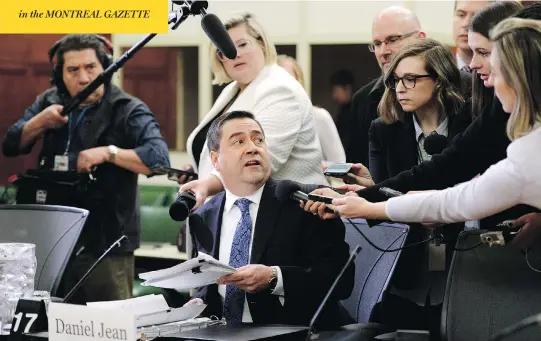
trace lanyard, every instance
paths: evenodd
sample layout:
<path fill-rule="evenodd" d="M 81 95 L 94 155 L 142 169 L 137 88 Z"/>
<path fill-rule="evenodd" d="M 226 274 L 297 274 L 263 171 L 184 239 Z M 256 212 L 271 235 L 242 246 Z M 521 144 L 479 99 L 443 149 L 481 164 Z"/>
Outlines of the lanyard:
<path fill-rule="evenodd" d="M 83 108 L 80 113 L 76 123 L 75 124 L 72 131 L 72 113 L 70 112 L 68 123 L 69 123 L 68 130 L 68 139 L 65 152 L 66 155 L 69 150 L 73 133 L 74 133 L 78 126 L 80 124 L 84 117 L 85 113 L 89 108 L 88 106 L 84 108 Z"/>

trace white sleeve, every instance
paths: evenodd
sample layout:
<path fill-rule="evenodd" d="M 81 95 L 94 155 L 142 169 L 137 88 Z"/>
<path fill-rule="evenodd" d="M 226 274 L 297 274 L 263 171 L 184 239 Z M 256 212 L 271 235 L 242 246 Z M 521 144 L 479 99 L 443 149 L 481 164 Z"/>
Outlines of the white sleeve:
<path fill-rule="evenodd" d="M 450 223 L 481 219 L 499 212 L 521 203 L 521 198 L 526 181 L 518 166 L 511 159 L 504 159 L 491 167 L 481 176 L 470 181 L 445 190 L 406 195 L 388 200 L 386 206 L 386 214 L 391 220 L 399 222 L 437 222 Z"/>
<path fill-rule="evenodd" d="M 260 123 L 264 131 L 267 146 L 271 156 L 272 171 L 276 172 L 287 162 L 296 143 L 304 121 L 311 113 L 312 104 L 306 94 L 301 94 L 286 86 L 279 86 L 275 87 L 270 87 L 257 94 L 256 104 L 252 111 L 256 118 Z"/>
<path fill-rule="evenodd" d="M 324 161 L 329 161 L 332 163 L 346 163 L 346 157 L 337 128 L 329 112 L 322 108 L 314 107 L 312 111 L 314 115 L 316 127 L 321 146 Z"/>

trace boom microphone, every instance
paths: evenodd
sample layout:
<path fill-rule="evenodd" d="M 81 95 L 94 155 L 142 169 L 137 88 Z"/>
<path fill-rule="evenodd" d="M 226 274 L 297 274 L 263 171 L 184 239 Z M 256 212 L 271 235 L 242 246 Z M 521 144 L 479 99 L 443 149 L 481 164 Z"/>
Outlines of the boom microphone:
<path fill-rule="evenodd" d="M 235 59 L 237 55 L 237 51 L 235 46 L 232 40 L 221 21 L 216 15 L 210 13 L 203 16 L 201 21 L 201 25 L 203 29 L 209 38 L 214 44 L 217 48 L 226 58 L 230 59 Z"/>

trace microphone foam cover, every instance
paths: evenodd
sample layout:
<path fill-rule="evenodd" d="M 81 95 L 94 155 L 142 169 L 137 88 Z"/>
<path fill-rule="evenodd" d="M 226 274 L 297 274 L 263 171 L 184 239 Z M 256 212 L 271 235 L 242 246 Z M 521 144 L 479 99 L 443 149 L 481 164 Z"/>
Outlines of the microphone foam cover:
<path fill-rule="evenodd" d="M 299 183 L 289 180 L 282 180 L 277 185 L 275 190 L 275 194 L 278 199 L 278 200 L 283 202 L 289 200 L 292 193 L 296 191 L 300 191 L 301 189 Z"/>
<path fill-rule="evenodd" d="M 426 137 L 423 145 L 426 152 L 430 155 L 438 154 L 442 152 L 447 146 L 447 140 L 446 136 L 433 132 Z"/>
<path fill-rule="evenodd" d="M 237 55 L 237 51 L 235 46 L 232 40 L 224 26 L 220 20 L 216 15 L 210 13 L 203 16 L 201 21 L 201 25 L 203 29 L 207 35 L 217 48 L 223 55 L 229 59 L 235 59 Z"/>

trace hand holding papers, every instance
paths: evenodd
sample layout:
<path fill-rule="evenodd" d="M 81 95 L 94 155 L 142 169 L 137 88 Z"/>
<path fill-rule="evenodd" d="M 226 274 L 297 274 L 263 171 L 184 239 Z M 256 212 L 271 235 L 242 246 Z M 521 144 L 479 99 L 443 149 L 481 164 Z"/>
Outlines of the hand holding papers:
<path fill-rule="evenodd" d="M 234 273 L 236 269 L 226 264 L 222 263 L 210 256 L 200 252 L 197 257 L 189 260 L 183 263 L 170 268 L 139 274 L 139 277 L 145 281 L 141 285 L 181 290 L 184 289 L 192 289 L 216 283 L 216 280 L 222 276 Z"/>
<path fill-rule="evenodd" d="M 191 305 L 174 309 L 170 308 L 162 295 L 149 295 L 126 300 L 102 302 L 89 302 L 86 306 L 103 309 L 120 309 L 133 312 L 135 314 L 137 327 L 161 324 L 192 319 L 200 315 L 207 305 Z"/>

